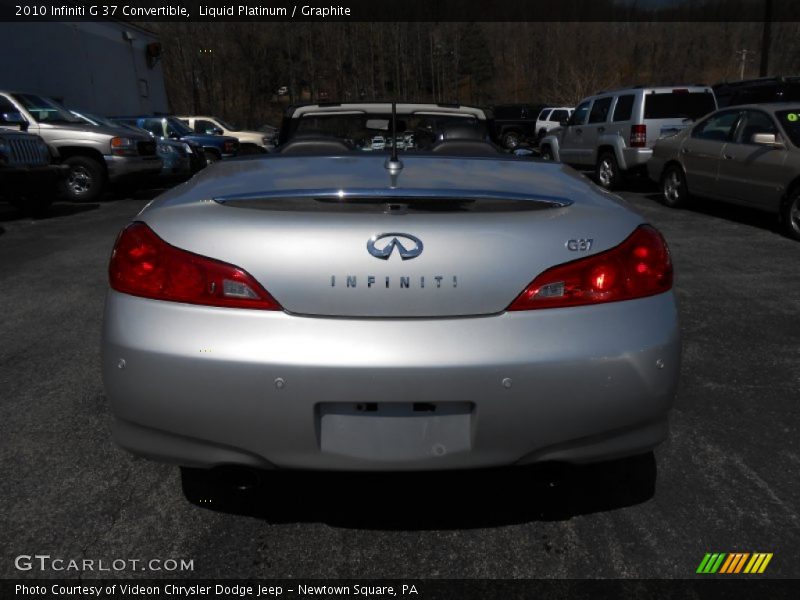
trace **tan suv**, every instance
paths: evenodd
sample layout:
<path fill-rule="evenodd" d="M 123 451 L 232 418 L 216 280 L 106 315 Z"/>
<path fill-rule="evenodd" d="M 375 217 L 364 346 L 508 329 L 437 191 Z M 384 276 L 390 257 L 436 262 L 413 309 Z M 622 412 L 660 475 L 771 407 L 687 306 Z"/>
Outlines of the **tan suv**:
<path fill-rule="evenodd" d="M 787 235 L 800 241 L 800 104 L 778 103 L 740 106 L 719 110 L 692 127 L 656 143 L 648 167 L 650 177 L 661 184 L 663 203 L 671 207 L 683 206 L 693 194 L 751 207 L 779 214 Z"/>
<path fill-rule="evenodd" d="M 240 154 L 267 153 L 274 145 L 273 140 L 263 132 L 247 130 L 240 130 L 218 117 L 204 116 L 177 116 L 181 120 L 197 133 L 205 135 L 223 135 L 235 137 L 239 140 Z"/>

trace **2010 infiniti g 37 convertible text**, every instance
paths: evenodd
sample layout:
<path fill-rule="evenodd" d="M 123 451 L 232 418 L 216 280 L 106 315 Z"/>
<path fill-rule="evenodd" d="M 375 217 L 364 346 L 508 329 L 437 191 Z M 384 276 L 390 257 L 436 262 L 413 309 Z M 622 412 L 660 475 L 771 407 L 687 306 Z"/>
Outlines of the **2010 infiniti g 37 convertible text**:
<path fill-rule="evenodd" d="M 136 454 L 198 468 L 223 465 L 344 470 L 413 470 L 468 468 L 552 461 L 587 462 L 646 452 L 665 439 L 680 366 L 680 346 L 669 251 L 661 235 L 616 199 L 565 166 L 504 156 L 439 154 L 434 151 L 387 161 L 387 154 L 371 151 L 325 155 L 284 153 L 218 164 L 152 202 L 120 234 L 112 255 L 103 337 L 103 375 L 114 418 L 115 442 Z"/>

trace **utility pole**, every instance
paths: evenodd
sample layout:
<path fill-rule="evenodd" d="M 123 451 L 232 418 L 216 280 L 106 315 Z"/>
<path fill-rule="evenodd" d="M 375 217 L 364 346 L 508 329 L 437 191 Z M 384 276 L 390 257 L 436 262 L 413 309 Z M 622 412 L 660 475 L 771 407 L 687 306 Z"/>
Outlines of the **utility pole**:
<path fill-rule="evenodd" d="M 761 47 L 761 57 L 759 75 L 761 77 L 765 77 L 768 75 L 769 65 L 769 56 L 771 44 L 771 32 L 772 10 L 772 0 L 765 0 L 764 11 L 763 33 Z"/>
<path fill-rule="evenodd" d="M 745 49 L 741 49 L 743 50 L 736 51 L 736 54 L 740 55 L 741 59 L 740 64 L 740 80 L 744 79 L 745 68 L 748 54 L 752 53 L 753 51 Z"/>

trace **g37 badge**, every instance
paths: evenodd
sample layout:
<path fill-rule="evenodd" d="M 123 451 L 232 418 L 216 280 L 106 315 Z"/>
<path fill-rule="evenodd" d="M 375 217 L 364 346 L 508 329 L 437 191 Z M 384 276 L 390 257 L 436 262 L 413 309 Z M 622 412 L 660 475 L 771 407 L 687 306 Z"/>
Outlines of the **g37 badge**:
<path fill-rule="evenodd" d="M 568 250 L 573 251 L 579 251 L 584 252 L 590 250 L 593 244 L 594 239 L 582 238 L 577 239 L 572 239 L 568 240 L 565 244 Z"/>

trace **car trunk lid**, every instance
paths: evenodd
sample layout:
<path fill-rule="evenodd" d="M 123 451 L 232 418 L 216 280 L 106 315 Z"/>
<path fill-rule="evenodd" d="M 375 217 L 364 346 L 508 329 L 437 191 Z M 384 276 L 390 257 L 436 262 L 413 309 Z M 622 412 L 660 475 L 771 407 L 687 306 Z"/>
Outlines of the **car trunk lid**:
<path fill-rule="evenodd" d="M 547 197 L 475 192 L 406 190 L 376 197 L 373 190 L 351 191 L 345 202 L 338 199 L 335 190 L 306 190 L 294 196 L 281 192 L 251 196 L 234 195 L 203 203 L 202 209 L 188 205 L 161 208 L 148 222 L 158 235 L 176 246 L 237 265 L 252 274 L 288 312 L 317 316 L 394 318 L 403 317 L 456 317 L 501 313 L 536 276 L 549 267 L 615 246 L 642 220 L 614 204 L 576 204 Z"/>

